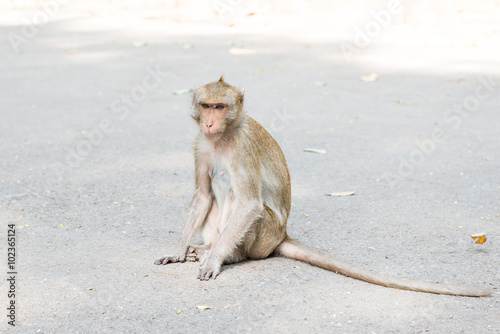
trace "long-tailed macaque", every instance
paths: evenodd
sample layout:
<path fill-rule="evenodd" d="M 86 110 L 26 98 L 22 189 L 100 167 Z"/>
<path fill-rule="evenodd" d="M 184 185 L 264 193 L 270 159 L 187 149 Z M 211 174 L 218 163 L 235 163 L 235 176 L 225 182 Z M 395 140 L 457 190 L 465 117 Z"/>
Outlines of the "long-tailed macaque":
<path fill-rule="evenodd" d="M 223 264 L 235 263 L 247 259 L 262 259 L 274 254 L 301 261 L 347 276 L 387 287 L 442 294 L 469 296 L 486 296 L 492 294 L 492 290 L 485 288 L 448 285 L 397 278 L 371 272 L 343 262 L 302 245 L 287 235 L 286 226 L 291 204 L 290 176 L 284 156 L 279 146 L 269 133 L 258 123 L 246 115 L 243 106 L 243 93 L 225 82 L 222 77 L 217 81 L 201 86 L 194 92 L 191 117 L 198 123 L 200 129 L 194 143 L 195 177 L 195 191 L 175 254 L 158 259 L 155 264 L 190 261 L 200 261 L 199 280 L 207 280 L 218 277 Z M 201 230 L 205 245 L 189 245 L 190 241 L 197 230 Z"/>

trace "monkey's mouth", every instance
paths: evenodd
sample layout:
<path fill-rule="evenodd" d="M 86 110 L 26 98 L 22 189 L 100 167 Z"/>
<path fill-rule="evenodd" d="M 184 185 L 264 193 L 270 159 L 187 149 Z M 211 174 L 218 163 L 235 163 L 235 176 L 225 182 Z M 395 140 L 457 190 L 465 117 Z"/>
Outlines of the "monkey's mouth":
<path fill-rule="evenodd" d="M 208 138 L 213 138 L 219 135 L 220 133 L 221 132 L 217 132 L 211 133 L 205 132 L 204 135 Z"/>

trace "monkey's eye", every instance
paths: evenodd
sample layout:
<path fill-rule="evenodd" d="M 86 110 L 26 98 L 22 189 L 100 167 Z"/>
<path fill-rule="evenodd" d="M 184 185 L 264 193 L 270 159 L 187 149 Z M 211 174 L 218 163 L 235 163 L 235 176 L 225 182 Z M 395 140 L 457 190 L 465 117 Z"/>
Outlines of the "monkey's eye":
<path fill-rule="evenodd" d="M 215 107 L 215 109 L 224 109 L 224 105 L 222 104 L 217 104 Z"/>
<path fill-rule="evenodd" d="M 201 106 L 206 109 L 210 107 L 207 103 L 201 103 Z"/>

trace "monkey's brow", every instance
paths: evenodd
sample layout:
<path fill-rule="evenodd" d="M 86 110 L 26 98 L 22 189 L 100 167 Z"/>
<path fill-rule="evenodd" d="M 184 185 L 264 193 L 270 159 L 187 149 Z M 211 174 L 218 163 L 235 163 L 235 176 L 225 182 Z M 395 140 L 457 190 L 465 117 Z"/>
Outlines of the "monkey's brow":
<path fill-rule="evenodd" d="M 227 106 L 228 104 L 224 101 L 200 101 L 199 104 L 202 105 L 200 104 L 216 105 L 222 105 Z"/>

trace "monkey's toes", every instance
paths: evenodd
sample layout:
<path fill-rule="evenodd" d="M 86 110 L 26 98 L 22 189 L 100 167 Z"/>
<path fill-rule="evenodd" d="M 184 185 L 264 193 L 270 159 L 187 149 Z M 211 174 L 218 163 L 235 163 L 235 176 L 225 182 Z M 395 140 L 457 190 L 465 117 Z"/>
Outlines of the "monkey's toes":
<path fill-rule="evenodd" d="M 199 275 L 198 274 L 198 279 L 203 280 L 208 280 L 211 278 L 215 279 L 219 274 L 220 272 L 220 268 L 222 268 L 218 265 L 201 265 Z"/>
<path fill-rule="evenodd" d="M 159 265 L 165 265 L 169 263 L 180 262 L 180 260 L 179 259 L 172 256 L 165 256 L 165 257 L 158 259 L 154 262 L 154 264 Z"/>
<path fill-rule="evenodd" d="M 198 279 L 203 280 L 210 280 L 211 278 L 214 279 L 218 276 L 218 273 L 214 271 L 200 271 L 199 276 L 198 274 Z"/>
<path fill-rule="evenodd" d="M 188 253 L 186 256 L 186 261 L 189 262 L 196 262 L 198 259 L 198 257 L 196 253 Z"/>

